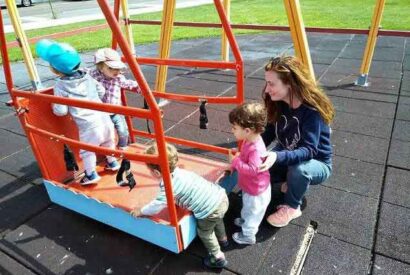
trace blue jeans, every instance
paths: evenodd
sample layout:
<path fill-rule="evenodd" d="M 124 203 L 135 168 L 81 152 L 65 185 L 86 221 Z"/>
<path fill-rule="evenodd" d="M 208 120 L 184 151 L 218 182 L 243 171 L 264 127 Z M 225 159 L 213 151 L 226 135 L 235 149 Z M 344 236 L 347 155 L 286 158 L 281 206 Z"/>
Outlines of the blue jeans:
<path fill-rule="evenodd" d="M 129 135 L 128 128 L 125 119 L 124 115 L 114 114 L 110 116 L 118 135 L 118 147 L 126 147 L 128 144 Z"/>
<path fill-rule="evenodd" d="M 288 189 L 285 195 L 285 203 L 291 207 L 296 209 L 302 204 L 302 200 L 310 185 L 314 185 L 322 183 L 331 176 L 332 169 L 331 165 L 326 164 L 320 161 L 312 159 L 311 160 L 294 165 L 288 166 L 275 165 L 270 169 L 271 183 L 287 182 Z"/>

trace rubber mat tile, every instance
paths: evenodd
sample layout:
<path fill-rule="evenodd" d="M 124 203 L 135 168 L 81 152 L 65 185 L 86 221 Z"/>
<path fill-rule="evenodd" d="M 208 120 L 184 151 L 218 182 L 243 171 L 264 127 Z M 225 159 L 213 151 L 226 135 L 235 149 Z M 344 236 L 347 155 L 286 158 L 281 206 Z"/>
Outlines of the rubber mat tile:
<path fill-rule="evenodd" d="M 371 261 L 371 251 L 351 244 L 340 241 L 334 238 L 330 238 L 319 233 L 314 236 L 312 243 L 303 268 L 303 274 L 367 274 L 368 268 Z"/>
<path fill-rule="evenodd" d="M 318 232 L 327 236 L 333 237 L 339 240 L 370 249 L 371 249 L 373 242 L 374 229 L 377 217 L 378 200 L 371 198 L 319 185 L 320 186 L 311 186 L 306 197 L 307 201 L 307 205 L 301 217 L 292 221 L 293 224 L 304 226 L 312 220 L 318 223 Z"/>
<path fill-rule="evenodd" d="M 376 254 L 375 259 L 373 266 L 373 274 L 376 275 L 381 275 L 386 274 L 395 275 L 410 274 L 410 264 L 407 264 L 399 261 L 378 255 L 377 256 Z"/>
<path fill-rule="evenodd" d="M 26 138 L 18 134 L 13 133 L 3 129 L 0 129 L 0 144 L 4 145 L 0 147 L 0 160 L 4 159 L 4 158 L 8 157 L 16 152 L 24 149 L 28 147 L 28 142 Z M 3 146 L 6 144 L 7 144 L 7 146 Z"/>
<path fill-rule="evenodd" d="M 384 164 L 388 150 L 389 142 L 387 139 L 384 139 L 356 134 L 340 131 L 334 130 L 332 134 L 332 140 L 334 152 L 335 155 L 373 163 L 378 164 Z"/>
<path fill-rule="evenodd" d="M 25 221 L 35 215 L 50 204 L 50 202 L 43 186 L 34 186 L 34 185 L 25 183 L 18 179 L 0 171 L 0 215 L 3 219 L 0 219 L 0 232 L 13 230 Z"/>
<path fill-rule="evenodd" d="M 278 230 L 269 225 L 265 225 L 271 227 L 266 229 L 273 232 L 277 231 L 271 238 L 271 245 L 267 251 L 263 254 L 259 253 L 261 261 L 257 272 L 255 272 L 250 269 L 245 269 L 244 274 L 256 273 L 259 274 L 290 274 L 290 271 L 293 265 L 298 251 L 302 242 L 305 232 L 305 228 L 297 226 L 291 224 Z M 239 258 L 241 252 L 237 250 L 237 254 Z"/>
<path fill-rule="evenodd" d="M 391 132 L 392 128 L 393 120 L 379 117 L 368 116 L 342 112 L 343 111 L 339 111 L 336 115 L 332 124 L 332 129 L 342 131 L 348 131 L 354 133 L 372 136 L 382 138 L 389 139 Z"/>
<path fill-rule="evenodd" d="M 352 86 L 341 88 L 328 88 L 324 90 L 327 95 L 345 98 L 358 99 L 362 100 L 377 101 L 391 103 L 396 103 L 398 98 L 397 93 L 387 93 L 383 91 L 379 90 L 370 91 L 360 90 L 354 90 L 358 86 L 350 85 Z"/>
<path fill-rule="evenodd" d="M 7 255 L 1 252 L 0 253 L 0 273 L 5 275 L 10 274 L 19 274 L 34 275 L 35 273 L 28 269 L 23 265 Z"/>
<path fill-rule="evenodd" d="M 14 134 L 18 135 L 26 137 L 25 136 L 25 134 L 22 128 L 21 124 L 19 120 L 14 114 L 10 114 L 10 115 L 2 117 L 0 120 L 0 129 L 2 129 Z"/>
<path fill-rule="evenodd" d="M 202 262 L 202 258 L 191 254 L 187 251 L 177 255 L 169 253 L 164 258 L 158 265 L 155 269 L 151 274 L 156 274 L 160 275 L 165 274 L 213 274 L 216 272 L 203 266 Z M 235 274 L 226 269 L 216 270 L 218 274 Z"/>
<path fill-rule="evenodd" d="M 30 183 L 34 183 L 39 185 L 43 182 L 41 173 L 36 159 L 35 159 L 31 148 L 29 147 L 14 154 L 10 157 L 8 157 L 0 161 L 0 170 L 12 175 L 18 178 L 21 182 Z M 62 152 L 61 158 L 63 158 L 63 152 Z"/>
<path fill-rule="evenodd" d="M 409 181 L 410 175 L 410 171 L 394 168 L 388 167 L 385 182 L 384 192 L 383 197 L 383 201 L 397 205 L 403 206 L 409 208 L 410 208 L 410 201 L 408 195 L 410 192 L 410 186 Z"/>
<path fill-rule="evenodd" d="M 388 164 L 391 165 L 405 169 L 410 169 L 410 142 L 401 141 L 393 139 L 391 143 L 388 159 Z"/>
<path fill-rule="evenodd" d="M 395 104 L 391 103 L 383 102 L 375 102 L 345 98 L 335 97 L 330 97 L 337 113 L 338 111 L 369 116 L 373 116 L 382 118 L 386 118 L 393 119 L 395 111 Z"/>
<path fill-rule="evenodd" d="M 13 256 L 20 261 L 24 261 L 33 269 L 42 274 L 148 274 L 164 256 L 167 252 L 163 249 L 118 230 L 56 205 L 52 206 L 5 236 L 0 242 L 0 248 Z"/>
<path fill-rule="evenodd" d="M 379 198 L 384 172 L 384 166 L 382 165 L 375 164 L 338 156 L 333 156 L 333 169 L 331 177 L 322 184 L 337 189 L 373 198 Z"/>
<path fill-rule="evenodd" d="M 382 205 L 379 220 L 377 235 L 376 248 L 375 247 L 376 252 L 400 260 L 407 262 L 410 262 L 410 241 L 409 237 L 410 227 L 410 212 L 408 208 L 398 206 L 383 202 Z"/>
<path fill-rule="evenodd" d="M 392 138 L 398 140 L 410 142 L 410 121 L 395 120 L 394 128 Z"/>

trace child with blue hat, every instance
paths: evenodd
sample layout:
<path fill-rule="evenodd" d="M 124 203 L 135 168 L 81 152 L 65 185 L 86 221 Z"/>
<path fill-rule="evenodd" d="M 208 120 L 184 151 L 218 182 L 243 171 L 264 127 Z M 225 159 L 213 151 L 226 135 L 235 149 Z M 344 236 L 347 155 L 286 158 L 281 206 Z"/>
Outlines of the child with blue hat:
<path fill-rule="evenodd" d="M 62 97 L 70 98 L 102 103 L 101 99 L 105 92 L 104 88 L 86 72 L 79 69 L 81 62 L 80 56 L 75 49 L 68 44 L 58 42 L 50 40 L 41 40 L 36 43 L 36 51 L 39 57 L 48 62 L 50 65 L 52 72 L 59 76 L 54 87 L 54 95 Z M 108 114 L 100 111 L 58 104 L 53 104 L 52 107 L 54 115 L 63 116 L 70 114 L 73 118 L 78 128 L 80 141 L 92 145 L 105 147 L 113 149 L 115 148 L 114 130 L 113 125 Z M 80 182 L 82 185 L 95 184 L 101 179 L 96 171 L 96 154 L 90 151 L 80 150 L 80 155 L 83 160 L 85 172 L 85 176 Z M 117 171 L 120 166 L 115 157 L 107 156 L 107 161 L 106 170 Z"/>

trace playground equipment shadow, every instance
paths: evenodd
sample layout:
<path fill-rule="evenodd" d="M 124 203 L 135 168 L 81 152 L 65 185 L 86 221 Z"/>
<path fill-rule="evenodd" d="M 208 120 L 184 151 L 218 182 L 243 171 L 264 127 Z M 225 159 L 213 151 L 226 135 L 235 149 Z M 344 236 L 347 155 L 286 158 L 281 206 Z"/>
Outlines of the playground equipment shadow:
<path fill-rule="evenodd" d="M 318 228 L 311 245 L 303 269 L 304 274 L 410 274 L 410 204 L 408 198 L 410 191 L 410 60 L 409 39 L 397 37 L 379 37 L 369 79 L 370 87 L 354 86 L 366 40 L 366 36 L 352 35 L 308 34 L 316 76 L 333 102 L 337 112 L 333 125 L 334 171 L 332 177 L 321 186 L 314 186 L 309 190 L 303 216 L 284 228 L 274 228 L 263 222 L 257 237 L 257 244 L 252 246 L 235 245 L 232 240 L 225 252 L 229 263 L 226 269 L 215 271 L 224 274 L 289 274 L 307 227 L 313 221 L 317 222 Z M 0 237 L 0 273 L 9 274 L 180 274 L 215 273 L 202 267 L 201 259 L 207 252 L 197 238 L 183 253 L 174 254 L 142 240 L 49 202 L 36 162 L 12 109 L 0 105 Z M 164 107 L 164 126 L 167 135 L 230 147 L 234 146 L 227 115 L 232 106 L 208 105 L 208 130 L 199 130 L 198 105 L 172 102 Z M 245 63 L 245 95 L 247 100 L 259 100 L 264 85 L 263 65 L 269 57 L 281 54 L 294 54 L 289 33 L 238 36 L 238 41 Z M 235 75 L 229 71 L 202 70 L 191 68 L 170 68 L 167 85 L 168 91 L 192 94 L 230 95 L 235 92 Z M 219 40 L 215 38 L 173 42 L 171 56 L 185 58 L 218 59 Z M 225 219 L 228 236 L 239 229 L 233 225 L 233 219 L 239 215 L 242 200 L 237 191 L 230 194 L 230 208 Z M 29 87 L 29 82 L 23 63 L 12 64 L 16 85 L 20 87 Z M 54 84 L 54 77 L 43 62 L 37 61 L 44 87 Z M 183 152 L 225 162 L 222 155 L 180 147 Z M 155 77 L 155 67 L 143 65 L 143 71 L 151 88 Z M 9 98 L 4 82 L 4 76 L 0 74 L 0 102 L 6 102 Z M 142 48 L 154 55 L 157 44 L 136 47 L 138 55 L 144 56 Z M 128 104 L 142 107 L 142 100 L 138 95 L 130 94 Z M 273 201 L 268 213 L 283 199 L 275 185 Z M 145 130 L 146 121 L 135 120 L 135 127 Z M 83 58 L 90 61 L 93 53 L 84 53 Z M 92 62 L 85 62 L 85 66 L 92 66 Z"/>

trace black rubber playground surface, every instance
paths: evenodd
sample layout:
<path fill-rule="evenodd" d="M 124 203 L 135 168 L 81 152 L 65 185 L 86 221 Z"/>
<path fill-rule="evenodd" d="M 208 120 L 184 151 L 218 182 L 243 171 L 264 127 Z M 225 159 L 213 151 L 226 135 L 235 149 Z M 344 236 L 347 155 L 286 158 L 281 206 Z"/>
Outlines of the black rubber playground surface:
<path fill-rule="evenodd" d="M 224 274 L 289 274 L 307 227 L 314 220 L 318 226 L 303 268 L 303 274 L 410 274 L 410 53 L 410 39 L 395 37 L 379 37 L 370 73 L 370 87 L 354 86 L 367 38 L 360 35 L 326 35 L 309 34 L 308 38 L 316 75 L 333 101 L 337 112 L 333 126 L 334 174 L 328 181 L 309 190 L 303 216 L 284 228 L 277 229 L 263 223 L 257 236 L 258 244 L 251 246 L 230 245 L 226 252 L 228 267 L 218 272 Z M 41 183 L 41 176 L 27 140 L 12 109 L 0 104 L 0 274 L 182 274 L 213 273 L 201 266 L 201 257 L 206 253 L 199 241 L 195 240 L 185 252 L 176 255 L 110 227 L 51 203 Z M 208 105 L 209 129 L 199 130 L 198 105 L 174 102 L 164 107 L 164 124 L 168 135 L 226 146 L 233 146 L 227 115 L 232 106 Z M 246 76 L 245 80 L 246 100 L 259 100 L 264 83 L 263 65 L 269 57 L 281 54 L 293 54 L 293 47 L 289 33 L 239 36 L 237 38 L 245 63 Z M 189 94 L 232 95 L 236 90 L 234 73 L 227 71 L 203 70 L 188 68 L 170 68 L 166 90 Z M 171 56 L 183 58 L 219 59 L 219 38 L 174 42 Z M 231 222 L 240 210 L 240 198 L 234 193 L 230 195 L 231 208 L 226 217 L 228 233 L 232 234 L 235 229 Z M 16 63 L 12 65 L 16 87 L 29 87 L 29 80 L 23 63 Z M 37 60 L 39 72 L 46 86 L 53 85 L 54 80 L 45 63 Z M 157 44 L 136 47 L 139 56 L 153 56 L 157 55 Z M 9 98 L 2 73 L 0 79 L 0 102 L 5 103 Z M 151 86 L 155 77 L 155 67 L 144 66 L 144 73 Z M 84 66 L 92 67 L 92 53 L 82 54 Z M 183 150 L 213 158 L 222 158 L 219 154 Z M 130 103 L 142 106 L 139 98 L 130 96 Z M 145 121 L 136 121 L 137 128 L 145 129 Z M 274 198 L 276 204 L 281 200 L 279 195 Z"/>

